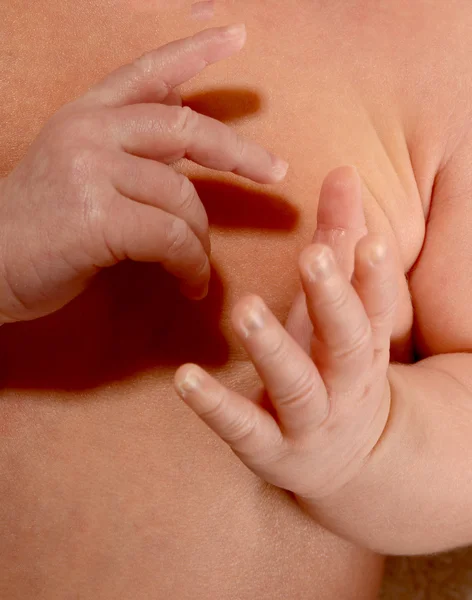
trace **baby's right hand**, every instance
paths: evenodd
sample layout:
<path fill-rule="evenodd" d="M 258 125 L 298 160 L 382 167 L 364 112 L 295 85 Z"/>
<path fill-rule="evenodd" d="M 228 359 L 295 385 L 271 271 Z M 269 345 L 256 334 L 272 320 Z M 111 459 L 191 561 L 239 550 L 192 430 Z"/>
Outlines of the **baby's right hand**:
<path fill-rule="evenodd" d="M 168 165 L 184 156 L 206 167 L 236 173 L 260 183 L 276 183 L 285 175 L 284 164 L 255 143 L 241 139 L 225 125 L 181 106 L 180 97 L 174 88 L 190 79 L 210 64 L 232 55 L 245 44 L 244 27 L 208 29 L 190 38 L 171 43 L 114 72 L 82 97 L 59 110 L 43 129 L 22 161 L 0 185 L 0 323 L 33 319 L 56 311 L 80 293 L 99 270 L 125 259 L 157 262 L 182 281 L 182 291 L 190 297 L 199 298 L 205 296 L 210 276 L 208 220 L 203 206 L 191 182 Z"/>

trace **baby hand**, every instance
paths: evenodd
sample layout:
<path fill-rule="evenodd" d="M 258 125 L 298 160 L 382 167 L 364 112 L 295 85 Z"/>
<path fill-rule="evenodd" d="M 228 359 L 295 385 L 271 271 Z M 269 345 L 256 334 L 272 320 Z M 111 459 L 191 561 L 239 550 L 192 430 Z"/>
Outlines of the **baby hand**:
<path fill-rule="evenodd" d="M 301 254 L 299 267 L 310 323 L 304 323 L 311 339 L 309 354 L 292 338 L 259 297 L 248 297 L 239 302 L 233 312 L 233 327 L 249 355 L 263 382 L 267 396 L 260 405 L 226 388 L 201 369 L 193 365 L 184 366 L 176 373 L 176 389 L 185 401 L 233 450 L 252 471 L 270 483 L 294 492 L 303 508 L 323 523 L 323 506 L 337 505 L 342 513 L 341 497 L 345 486 L 357 478 L 381 438 L 389 415 L 390 397 L 387 375 L 390 341 L 397 299 L 397 275 L 394 255 L 383 237 L 376 235 L 363 236 L 355 245 L 353 278 L 348 277 L 349 267 L 339 250 L 336 227 L 330 231 L 320 228 L 316 237 L 326 240 L 341 255 L 337 261 L 330 245 L 314 243 Z M 358 217 L 362 207 L 360 189 L 340 217 L 346 219 L 346 211 L 357 219 L 359 227 L 343 227 L 346 240 L 353 231 L 363 230 Z M 329 197 L 320 198 L 318 228 L 321 214 L 325 216 L 335 208 Z M 342 526 L 330 512 L 328 527 L 342 534 Z M 268 400 L 274 409 L 269 412 L 262 407 Z"/>
<path fill-rule="evenodd" d="M 117 70 L 79 99 L 61 108 L 46 125 L 20 164 L 0 185 L 0 323 L 37 318 L 60 308 L 80 293 L 99 270 L 125 259 L 157 262 L 182 281 L 182 289 L 189 297 L 198 298 L 205 296 L 210 275 L 208 217 L 193 185 L 168 165 L 184 156 L 205 167 L 233 172 L 261 183 L 274 183 L 284 176 L 284 164 L 255 143 L 241 139 L 225 125 L 181 106 L 180 96 L 174 88 L 190 79 L 210 64 L 230 56 L 244 46 L 245 32 L 243 26 L 208 30 L 189 38 L 166 45 Z"/>

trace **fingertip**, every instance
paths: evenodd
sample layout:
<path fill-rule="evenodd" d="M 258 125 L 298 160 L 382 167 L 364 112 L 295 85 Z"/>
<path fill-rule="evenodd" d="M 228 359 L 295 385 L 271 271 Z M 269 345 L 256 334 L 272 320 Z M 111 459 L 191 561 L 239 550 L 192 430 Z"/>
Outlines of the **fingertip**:
<path fill-rule="evenodd" d="M 242 48 L 247 40 L 247 32 L 245 24 L 241 23 L 220 27 L 208 28 L 200 31 L 193 35 L 193 39 L 206 43 L 223 42 L 226 46 L 229 42 L 233 47 Z"/>
<path fill-rule="evenodd" d="M 252 294 L 245 296 L 238 301 L 231 314 L 231 319 L 233 327 L 240 337 L 247 339 L 251 333 L 264 327 L 264 316 L 268 310 L 266 305 L 260 296 Z"/>
<path fill-rule="evenodd" d="M 237 42 L 242 46 L 246 42 L 247 36 L 247 32 L 246 27 L 244 23 L 240 23 L 238 24 L 233 24 L 228 26 L 224 28 L 223 32 L 226 38 L 227 39 L 232 41 Z"/>
<path fill-rule="evenodd" d="M 328 173 L 323 182 L 323 187 L 325 191 L 331 191 L 335 195 L 350 193 L 354 191 L 360 191 L 361 179 L 358 169 L 353 165 L 344 165 L 334 169 Z"/>
<path fill-rule="evenodd" d="M 204 373 L 201 368 L 194 364 L 187 364 L 180 367 L 177 371 L 174 377 L 174 387 L 181 398 L 185 400 L 188 396 L 188 395 L 199 391 L 201 388 Z"/>
<path fill-rule="evenodd" d="M 330 247 L 323 244 L 316 243 L 309 246 L 302 251 L 299 260 L 299 269 L 303 282 L 310 284 L 322 279 L 326 279 L 331 275 L 335 268 L 335 260 L 334 253 Z"/>
<path fill-rule="evenodd" d="M 280 182 L 286 177 L 289 167 L 289 163 L 282 159 L 276 156 L 272 155 L 272 163 L 273 165 L 272 170 L 272 174 L 276 182 Z"/>
<path fill-rule="evenodd" d="M 361 239 L 357 245 L 356 250 L 356 260 L 359 266 L 366 266 L 373 268 L 381 266 L 385 264 L 389 255 L 389 245 L 385 236 L 378 234 L 371 234 Z"/>
<path fill-rule="evenodd" d="M 343 166 L 335 169 L 328 174 L 323 181 L 320 193 L 320 200 L 318 206 L 318 227 L 329 228 L 361 229 L 365 227 L 365 218 L 362 200 L 362 181 L 358 170 L 352 166 Z"/>
<path fill-rule="evenodd" d="M 372 243 L 369 247 L 368 254 L 368 259 L 370 263 L 374 268 L 380 265 L 385 261 L 387 254 L 387 245 L 383 242 Z"/>

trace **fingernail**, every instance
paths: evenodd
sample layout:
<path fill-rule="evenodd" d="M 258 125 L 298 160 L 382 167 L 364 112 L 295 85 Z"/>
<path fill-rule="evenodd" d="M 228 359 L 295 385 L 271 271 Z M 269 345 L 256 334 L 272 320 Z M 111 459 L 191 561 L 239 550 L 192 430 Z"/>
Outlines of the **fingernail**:
<path fill-rule="evenodd" d="M 231 25 L 227 27 L 224 33 L 227 38 L 237 39 L 242 38 L 246 36 L 246 28 L 244 24 L 234 24 L 236 25 Z"/>
<path fill-rule="evenodd" d="M 191 393 L 196 391 L 200 388 L 201 382 L 201 378 L 197 371 L 195 369 L 187 371 L 187 372 L 183 380 L 178 383 L 177 386 L 179 394 L 183 397 Z"/>
<path fill-rule="evenodd" d="M 387 252 L 387 248 L 385 244 L 380 242 L 376 242 L 378 243 L 373 244 L 369 247 L 368 256 L 370 263 L 374 266 L 376 266 L 383 262 L 386 256 Z"/>
<path fill-rule="evenodd" d="M 334 272 L 335 264 L 332 255 L 328 248 L 317 249 L 316 253 L 312 254 L 307 265 L 308 274 L 313 281 L 327 280 Z"/>
<path fill-rule="evenodd" d="M 273 167 L 272 168 L 273 173 L 278 181 L 283 179 L 286 175 L 289 167 L 289 164 L 281 158 L 274 156 L 272 156 Z"/>
<path fill-rule="evenodd" d="M 263 312 L 261 308 L 257 307 L 252 307 L 247 310 L 246 314 L 242 317 L 241 322 L 241 326 L 245 337 L 247 338 L 256 331 L 260 330 L 264 327 L 265 323 Z"/>

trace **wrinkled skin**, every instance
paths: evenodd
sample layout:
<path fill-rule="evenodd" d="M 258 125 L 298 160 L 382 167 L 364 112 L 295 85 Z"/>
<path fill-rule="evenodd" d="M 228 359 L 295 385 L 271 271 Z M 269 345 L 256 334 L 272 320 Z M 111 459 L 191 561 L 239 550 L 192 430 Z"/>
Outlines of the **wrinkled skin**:
<path fill-rule="evenodd" d="M 392 2 L 380 9 L 376 2 L 243 2 L 218 4 L 213 26 L 245 21 L 249 40 L 242 54 L 212 67 L 180 91 L 194 109 L 223 121 L 291 162 L 290 174 L 282 185 L 269 189 L 182 163 L 179 168 L 192 178 L 207 210 L 211 227 L 213 273 L 209 297 L 199 305 L 182 298 L 174 280 L 157 266 L 124 264 L 102 274 L 87 292 L 57 314 L 29 323 L 4 326 L 1 331 L 3 393 L 1 406 L 0 487 L 0 596 L 10 598 L 119 598 L 327 599 L 376 598 L 382 560 L 327 533 L 300 513 L 289 495 L 261 484 L 178 399 L 171 386 L 175 369 L 185 361 L 197 362 L 241 393 L 253 388 L 256 376 L 229 330 L 228 314 L 236 299 L 249 292 L 262 296 L 278 318 L 284 320 L 298 289 L 297 256 L 314 234 L 319 189 L 327 171 L 342 164 L 356 164 L 363 181 L 363 199 L 368 228 L 389 237 L 406 274 L 415 263 L 424 242 L 426 216 L 436 173 L 461 134 L 470 96 L 466 78 L 468 3 L 455 1 L 446 13 L 436 2 Z M 174 10 L 149 2 L 118 0 L 104 4 L 15 0 L 0 7 L 5 50 L 2 56 L 2 129 L 0 133 L 0 169 L 5 176 L 17 164 L 44 123 L 65 102 L 77 98 L 111 70 L 147 51 L 203 28 L 190 19 L 189 2 Z M 391 356 L 406 362 L 413 360 L 412 338 L 413 310 L 405 277 L 401 279 Z M 437 70 L 438 60 L 454 45 L 457 50 L 444 69 Z"/>
<path fill-rule="evenodd" d="M 79 295 L 102 269 L 111 267 L 125 260 L 161 264 L 166 271 L 180 279 L 182 290 L 189 298 L 202 299 L 208 293 L 211 248 L 208 219 L 195 187 L 187 177 L 176 172 L 170 165 L 185 157 L 203 166 L 233 173 L 260 183 L 275 183 L 285 176 L 288 165 L 253 142 L 240 137 L 226 125 L 183 106 L 177 87 L 201 72 L 206 66 L 230 56 L 243 47 L 247 35 L 243 25 L 227 28 L 213 28 L 163 46 L 116 70 L 78 99 L 65 105 L 49 120 L 17 167 L 0 183 L 1 221 L 4 227 L 1 250 L 0 283 L 0 319 L 4 322 L 31 320 L 54 313 Z"/>

